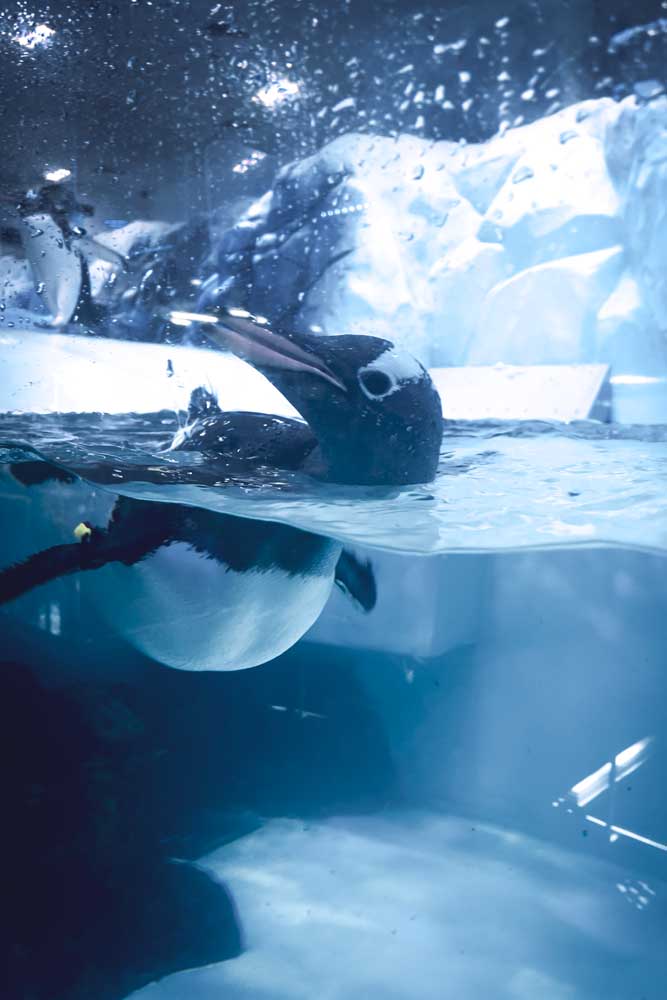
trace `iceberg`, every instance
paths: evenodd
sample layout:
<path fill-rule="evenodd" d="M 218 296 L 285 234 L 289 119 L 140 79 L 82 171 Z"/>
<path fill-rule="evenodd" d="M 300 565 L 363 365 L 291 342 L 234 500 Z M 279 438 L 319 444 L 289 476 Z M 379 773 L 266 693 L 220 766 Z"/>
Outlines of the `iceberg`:
<path fill-rule="evenodd" d="M 664 275 L 667 168 L 667 97 L 632 97 L 619 102 L 606 98 L 582 102 L 478 144 L 350 133 L 334 140 L 313 155 L 282 167 L 269 190 L 228 225 L 217 214 L 182 225 L 134 222 L 114 232 L 96 236 L 97 257 L 89 261 L 92 297 L 102 310 L 99 328 L 109 335 L 141 339 L 193 337 L 164 321 L 169 298 L 197 300 L 199 311 L 220 304 L 241 306 L 280 325 L 327 334 L 368 333 L 390 339 L 430 367 L 481 364 L 611 364 L 613 375 L 667 374 L 667 279 Z M 48 283 L 48 275 L 30 275 L 26 261 L 6 256 L 1 272 L 5 325 L 45 325 L 50 321 L 34 287 Z M 112 251 L 135 261 L 130 272 L 114 282 Z M 208 258 L 204 246 L 209 235 L 213 246 Z"/>
<path fill-rule="evenodd" d="M 585 101 L 479 144 L 435 142 L 404 135 L 393 138 L 352 134 L 336 139 L 313 156 L 281 169 L 273 186 L 220 240 L 205 302 L 231 301 L 271 319 L 328 334 L 366 332 L 386 337 L 413 351 L 426 365 L 592 363 L 609 360 L 614 372 L 665 371 L 667 356 L 660 331 L 667 325 L 667 282 L 662 273 L 664 230 L 661 207 L 667 174 L 662 164 L 667 154 L 667 98 L 644 102 L 633 96 L 618 103 L 608 98 Z"/>
<path fill-rule="evenodd" d="M 607 164 L 621 197 L 621 207 L 626 244 L 633 272 L 636 276 L 642 296 L 653 318 L 654 325 L 660 330 L 667 328 L 667 280 L 664 264 L 667 247 L 665 198 L 667 193 L 667 98 L 662 96 L 646 104 L 633 99 L 623 102 L 622 111 L 607 135 Z"/>
<path fill-rule="evenodd" d="M 622 271 L 624 255 L 622 247 L 615 246 L 610 249 L 558 259 L 523 270 L 491 289 L 482 303 L 477 331 L 467 353 L 467 362 L 471 364 L 493 364 L 499 361 L 510 364 L 565 364 L 596 360 L 594 344 L 596 313 L 611 292 Z"/>

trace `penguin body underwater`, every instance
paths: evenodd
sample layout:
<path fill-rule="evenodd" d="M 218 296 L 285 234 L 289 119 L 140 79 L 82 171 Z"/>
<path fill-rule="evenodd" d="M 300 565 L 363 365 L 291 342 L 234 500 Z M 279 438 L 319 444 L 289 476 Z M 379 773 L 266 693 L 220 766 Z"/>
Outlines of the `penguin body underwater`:
<path fill-rule="evenodd" d="M 318 618 L 335 583 L 367 612 L 376 604 L 373 569 L 332 539 L 286 525 L 241 518 L 177 504 L 120 498 L 106 529 L 79 526 L 79 541 L 40 553 L 0 573 L 0 604 L 56 576 L 87 570 L 84 585 L 98 608 L 128 642 L 164 665 L 185 670 L 237 670 L 267 662 L 292 646 Z M 371 337 L 300 337 L 273 332 L 266 324 L 236 309 L 222 318 L 195 317 L 210 338 L 256 366 L 295 406 L 307 423 L 261 414 L 222 411 L 213 397 L 200 387 L 192 394 L 188 422 L 171 443 L 171 449 L 198 450 L 211 464 L 231 459 L 249 469 L 264 466 L 300 471 L 328 482 L 393 486 L 430 481 L 436 472 L 442 433 L 441 403 L 426 371 L 411 357 L 395 350 L 389 342 Z M 45 473 L 29 469 L 42 462 L 13 466 L 14 475 L 27 486 Z M 132 469 L 134 479 L 150 479 L 150 470 Z"/>

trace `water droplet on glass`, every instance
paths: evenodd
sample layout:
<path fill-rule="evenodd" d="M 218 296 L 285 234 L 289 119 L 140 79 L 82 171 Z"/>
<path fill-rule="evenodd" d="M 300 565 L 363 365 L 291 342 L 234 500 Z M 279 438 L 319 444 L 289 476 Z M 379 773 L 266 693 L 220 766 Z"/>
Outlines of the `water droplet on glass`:
<path fill-rule="evenodd" d="M 421 179 L 424 175 L 424 167 L 422 164 L 418 164 L 413 168 L 412 173 L 412 179 L 417 180 Z"/>
<path fill-rule="evenodd" d="M 521 100 L 526 101 L 530 101 L 534 99 L 535 95 L 535 89 L 529 88 L 521 93 Z"/>
<path fill-rule="evenodd" d="M 561 133 L 559 137 L 560 144 L 564 144 L 572 139 L 577 137 L 579 133 L 575 130 L 566 130 Z"/>
<path fill-rule="evenodd" d="M 39 282 L 36 287 L 36 293 L 41 296 L 44 292 L 45 288 L 45 283 L 43 282 Z"/>
<path fill-rule="evenodd" d="M 467 44 L 467 39 L 462 38 L 452 43 L 445 44 L 441 43 L 435 45 L 433 51 L 435 55 L 441 55 L 449 52 L 457 54 L 463 50 Z"/>
<path fill-rule="evenodd" d="M 502 30 L 509 24 L 510 19 L 506 15 L 495 22 L 495 27 Z"/>
<path fill-rule="evenodd" d="M 663 84 L 656 80 L 647 80 L 637 82 L 634 86 L 634 94 L 642 101 L 649 101 L 657 97 L 664 92 L 664 88 Z"/>
<path fill-rule="evenodd" d="M 534 177 L 534 171 L 529 166 L 525 166 L 517 170 L 512 179 L 513 184 L 517 184 Z"/>
<path fill-rule="evenodd" d="M 356 104 L 356 99 L 352 97 L 349 97 L 344 99 L 339 102 L 331 109 L 333 113 L 337 113 L 343 110 L 354 108 Z"/>

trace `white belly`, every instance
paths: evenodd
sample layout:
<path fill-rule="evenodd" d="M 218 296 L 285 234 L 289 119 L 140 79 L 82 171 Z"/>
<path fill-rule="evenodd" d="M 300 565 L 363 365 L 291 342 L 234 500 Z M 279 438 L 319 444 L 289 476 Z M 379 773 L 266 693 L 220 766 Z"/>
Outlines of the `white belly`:
<path fill-rule="evenodd" d="M 239 670 L 259 665 L 279 655 L 295 644 L 317 619 L 329 596 L 340 548 L 333 543 L 318 575 L 292 576 L 280 569 L 238 573 L 178 542 L 162 548 L 135 566 L 110 564 L 103 568 L 83 575 L 82 586 L 103 616 L 122 637 L 142 652 L 168 666 L 185 670 Z"/>

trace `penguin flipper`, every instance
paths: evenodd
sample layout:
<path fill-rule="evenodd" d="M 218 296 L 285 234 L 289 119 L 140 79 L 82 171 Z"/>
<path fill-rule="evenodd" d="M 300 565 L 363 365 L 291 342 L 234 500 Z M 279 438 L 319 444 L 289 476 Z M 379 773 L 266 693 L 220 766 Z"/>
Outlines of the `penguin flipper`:
<path fill-rule="evenodd" d="M 79 572 L 98 569 L 112 562 L 121 562 L 128 566 L 133 565 L 172 540 L 168 510 L 166 523 L 160 519 L 161 508 L 170 506 L 119 498 L 114 509 L 108 529 L 94 528 L 84 521 L 73 530 L 77 542 L 57 545 L 35 553 L 22 561 L 0 570 L 0 605 L 7 603 L 40 586 L 64 576 Z M 146 510 L 153 514 L 152 523 L 146 519 Z"/>
<path fill-rule="evenodd" d="M 57 545 L 34 554 L 23 561 L 6 568 L 0 572 L 0 605 L 10 602 L 37 587 L 66 575 L 79 571 L 82 567 L 81 563 L 83 543 L 79 542 Z"/>
<path fill-rule="evenodd" d="M 25 486 L 41 485 L 50 482 L 59 482 L 67 484 L 75 483 L 77 477 L 68 471 L 45 460 L 36 460 L 9 464 L 9 473 L 20 483 Z"/>
<path fill-rule="evenodd" d="M 174 437 L 170 450 L 198 451 L 214 460 L 232 461 L 250 470 L 258 466 L 294 470 L 298 470 L 317 445 L 316 439 L 308 425 L 297 419 L 247 411 L 222 411 L 214 396 L 201 386 L 192 394 L 189 413 L 189 424 Z M 196 408 L 193 420 L 193 403 Z"/>
<path fill-rule="evenodd" d="M 370 612 L 376 604 L 377 594 L 375 575 L 370 560 L 363 562 L 356 557 L 351 551 L 344 549 L 339 558 L 335 571 L 334 581 L 341 591 L 351 598 L 366 613 Z"/>

